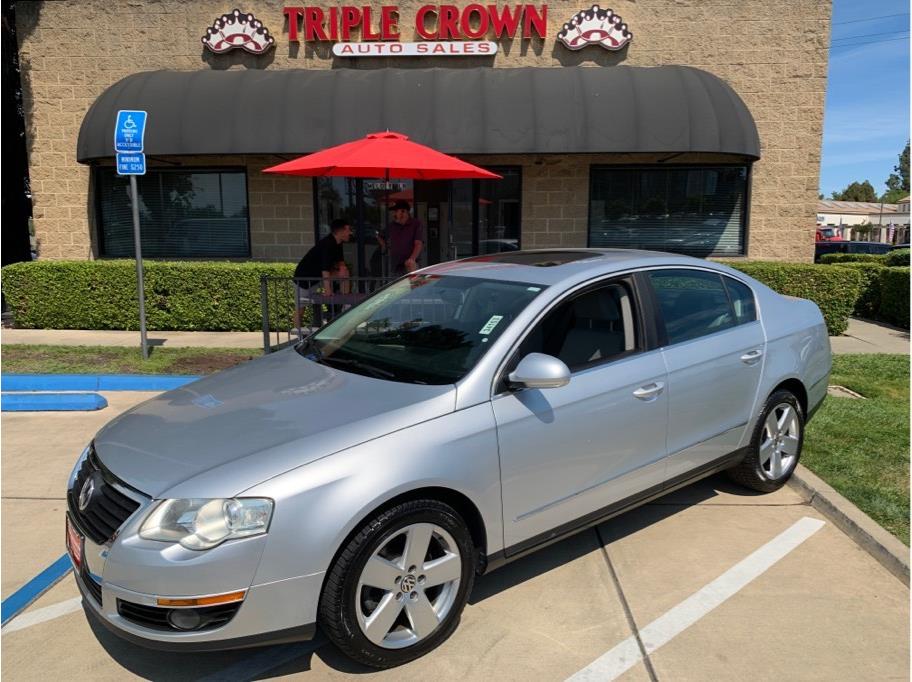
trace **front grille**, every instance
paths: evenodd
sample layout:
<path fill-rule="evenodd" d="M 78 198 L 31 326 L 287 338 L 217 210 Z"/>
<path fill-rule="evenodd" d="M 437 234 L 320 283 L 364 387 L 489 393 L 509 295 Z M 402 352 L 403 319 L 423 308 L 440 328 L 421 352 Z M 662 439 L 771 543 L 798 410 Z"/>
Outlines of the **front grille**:
<path fill-rule="evenodd" d="M 177 609 L 164 608 L 144 605 L 117 599 L 118 612 L 124 619 L 147 628 L 172 632 L 177 632 L 181 631 L 171 625 L 168 620 L 169 613 Z M 201 625 L 193 631 L 210 630 L 225 625 L 232 619 L 239 609 L 242 602 L 204 607 L 195 609 L 201 616 Z"/>
<path fill-rule="evenodd" d="M 90 451 L 79 470 L 72 487 L 67 493 L 68 507 L 77 524 L 94 543 L 103 544 L 112 538 L 116 531 L 139 506 L 138 502 L 123 494 L 112 485 L 117 479 L 101 464 L 94 450 L 94 446 L 90 446 Z M 81 492 L 89 479 L 94 481 L 95 489 L 85 509 L 80 512 L 78 501 Z"/>
<path fill-rule="evenodd" d="M 100 584 L 91 576 L 87 570 L 83 567 L 81 574 L 84 583 L 89 593 L 100 607 L 102 603 L 102 589 Z"/>

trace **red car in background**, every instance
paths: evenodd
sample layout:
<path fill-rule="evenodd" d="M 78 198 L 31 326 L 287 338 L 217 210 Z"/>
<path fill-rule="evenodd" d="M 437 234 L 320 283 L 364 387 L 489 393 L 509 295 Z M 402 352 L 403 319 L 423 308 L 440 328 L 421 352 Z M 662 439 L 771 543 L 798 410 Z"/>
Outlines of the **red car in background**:
<path fill-rule="evenodd" d="M 838 235 L 836 228 L 830 227 L 817 227 L 816 232 L 816 242 L 846 241 Z"/>

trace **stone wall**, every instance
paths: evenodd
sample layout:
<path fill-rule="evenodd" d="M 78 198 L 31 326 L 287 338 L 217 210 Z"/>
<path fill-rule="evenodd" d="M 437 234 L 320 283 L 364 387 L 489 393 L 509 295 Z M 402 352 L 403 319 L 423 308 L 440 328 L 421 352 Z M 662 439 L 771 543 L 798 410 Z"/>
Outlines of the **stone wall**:
<path fill-rule="evenodd" d="M 132 73 L 147 70 L 334 68 L 514 66 L 588 66 L 684 64 L 704 69 L 726 80 L 742 97 L 757 121 L 763 157 L 754 167 L 750 214 L 749 257 L 800 260 L 812 259 L 829 35 L 830 2 L 814 0 L 619 0 L 611 3 L 635 34 L 630 45 L 616 54 L 592 47 L 572 53 L 554 39 L 563 22 L 589 2 L 549 1 L 547 39 L 503 41 L 496 57 L 363 59 L 352 62 L 332 58 L 328 44 L 313 46 L 288 43 L 281 2 L 260 0 L 243 5 L 265 23 L 276 40 L 276 49 L 260 57 L 237 51 L 218 56 L 205 51 L 199 39 L 215 18 L 235 6 L 209 0 L 81 0 L 77 2 L 18 2 L 16 6 L 36 230 L 42 258 L 90 258 L 95 256 L 91 227 L 93 221 L 89 171 L 75 161 L 76 140 L 83 116 L 97 96 L 116 81 Z M 524 159 L 524 245 L 578 244 L 585 228 L 588 175 L 578 159 L 550 157 L 540 164 Z M 310 181 L 266 178 L 257 172 L 272 160 L 248 158 L 254 257 L 291 258 L 311 237 L 313 228 L 297 231 L 295 224 L 313 219 Z M 416 9 L 426 3 L 407 0 L 400 3 L 403 40 L 410 39 Z"/>

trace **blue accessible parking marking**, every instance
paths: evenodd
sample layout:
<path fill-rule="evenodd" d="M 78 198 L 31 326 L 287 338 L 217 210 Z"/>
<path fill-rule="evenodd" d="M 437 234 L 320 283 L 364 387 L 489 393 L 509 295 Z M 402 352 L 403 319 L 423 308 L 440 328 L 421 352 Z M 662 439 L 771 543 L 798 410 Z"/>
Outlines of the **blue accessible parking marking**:
<path fill-rule="evenodd" d="M 64 554 L 30 581 L 0 603 L 0 624 L 4 625 L 48 590 L 68 573 L 72 565 L 68 556 Z"/>
<path fill-rule="evenodd" d="M 177 375 L 85 375 L 63 374 L 5 374 L 0 377 L 0 387 L 4 392 L 9 391 L 165 391 L 180 387 L 197 380 L 199 376 Z"/>

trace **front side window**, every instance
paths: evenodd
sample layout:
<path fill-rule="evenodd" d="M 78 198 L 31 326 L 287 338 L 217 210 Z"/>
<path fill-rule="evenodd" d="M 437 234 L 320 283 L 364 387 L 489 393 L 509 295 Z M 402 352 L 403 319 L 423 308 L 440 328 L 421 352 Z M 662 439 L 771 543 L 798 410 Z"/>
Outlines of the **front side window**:
<path fill-rule="evenodd" d="M 250 256 L 246 171 L 226 170 L 214 171 L 181 169 L 150 169 L 146 175 L 137 177 L 143 257 L 154 258 L 245 258 Z M 113 168 L 100 168 L 97 177 L 101 255 L 109 257 L 134 257 L 132 202 L 129 179 L 115 174 Z"/>
<path fill-rule="evenodd" d="M 693 270 L 669 270 L 649 271 L 649 277 L 658 301 L 669 344 L 687 341 L 732 327 L 736 322 L 721 276 L 715 273 Z"/>
<path fill-rule="evenodd" d="M 557 306 L 529 333 L 520 346 L 516 361 L 533 352 L 543 353 L 559 358 L 573 371 L 606 361 L 637 349 L 637 333 L 634 321 L 634 309 L 629 289 L 625 283 L 617 282 L 575 296 Z"/>
<path fill-rule="evenodd" d="M 627 168 L 593 167 L 591 171 L 588 245 L 592 247 L 631 248 L 672 252 L 701 257 L 743 255 L 748 175 L 747 166 L 720 167 L 669 167 Z"/>
<path fill-rule="evenodd" d="M 526 283 L 454 276 L 413 274 L 400 279 L 341 316 L 297 347 L 299 353 L 316 361 L 343 370 L 389 380 L 425 384 L 447 384 L 457 382 L 467 374 L 516 317 L 546 287 Z"/>

